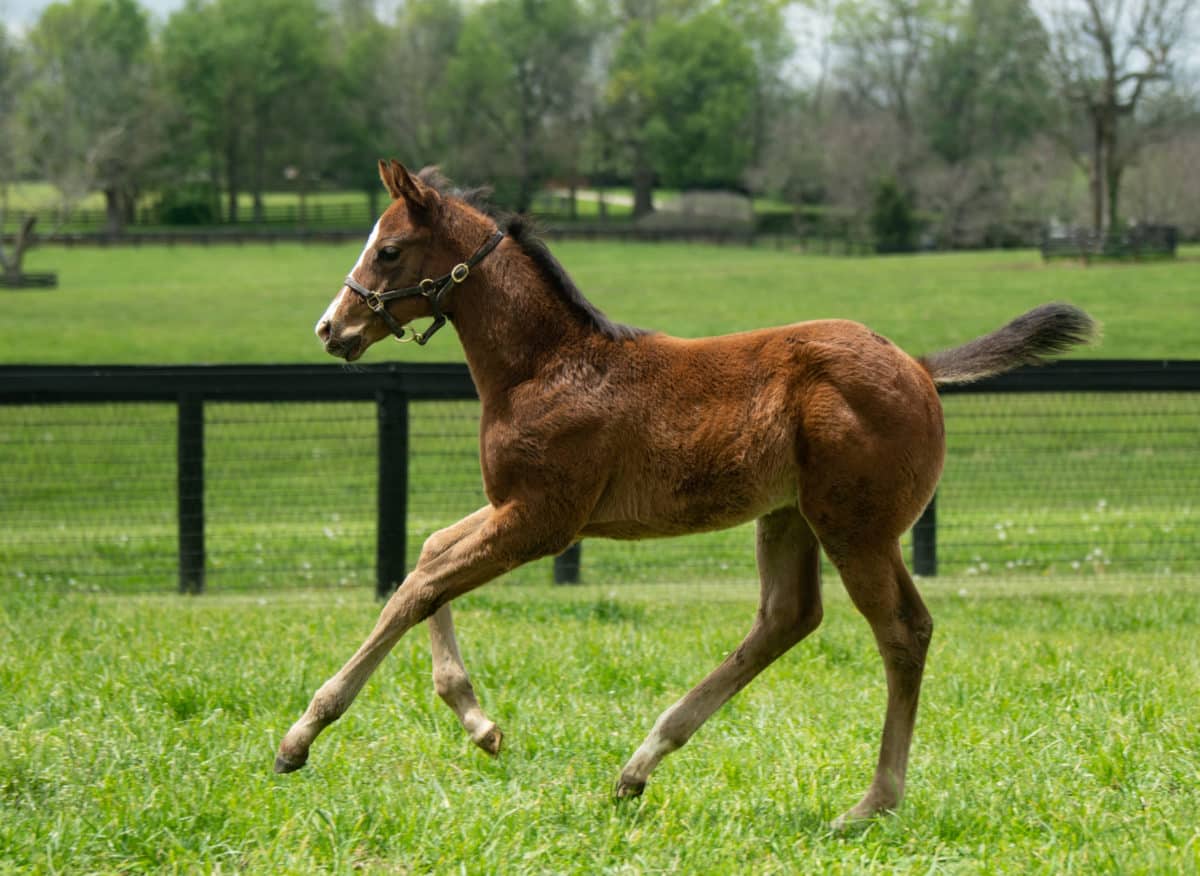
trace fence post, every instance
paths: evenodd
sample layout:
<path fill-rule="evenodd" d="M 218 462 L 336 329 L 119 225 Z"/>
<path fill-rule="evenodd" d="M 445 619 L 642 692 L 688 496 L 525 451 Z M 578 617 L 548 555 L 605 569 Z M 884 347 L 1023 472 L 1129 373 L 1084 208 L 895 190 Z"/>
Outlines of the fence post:
<path fill-rule="evenodd" d="M 406 575 L 406 512 L 407 508 L 409 435 L 408 418 L 408 399 L 404 394 L 390 389 L 377 393 L 378 437 L 378 492 L 376 590 L 376 597 L 385 600 Z"/>
<path fill-rule="evenodd" d="M 912 529 L 913 572 L 919 576 L 932 577 L 937 576 L 937 541 L 936 508 L 937 497 L 936 492 Z"/>
<path fill-rule="evenodd" d="M 580 579 L 581 553 L 581 542 L 575 542 L 561 554 L 555 557 L 553 563 L 553 579 L 555 584 L 578 584 Z"/>
<path fill-rule="evenodd" d="M 178 398 L 177 415 L 177 482 L 178 516 L 179 591 L 185 594 L 199 594 L 204 590 L 206 561 L 204 506 L 204 412 L 202 396 L 182 393 Z"/>

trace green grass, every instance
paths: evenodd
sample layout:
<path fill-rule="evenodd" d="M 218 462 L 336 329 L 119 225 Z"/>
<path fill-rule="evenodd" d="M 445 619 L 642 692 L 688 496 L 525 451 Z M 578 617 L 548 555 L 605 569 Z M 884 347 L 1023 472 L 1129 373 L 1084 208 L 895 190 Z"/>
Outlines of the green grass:
<path fill-rule="evenodd" d="M 815 318 L 842 317 L 863 321 L 914 353 L 953 345 L 995 328 L 1024 309 L 1049 300 L 1066 300 L 1085 307 L 1105 325 L 1104 343 L 1082 355 L 1140 358 L 1194 357 L 1200 337 L 1200 252 L 1189 250 L 1174 264 L 1080 266 L 1069 262 L 1044 266 L 1032 251 L 860 259 L 802 256 L 786 251 L 680 245 L 562 243 L 553 247 L 587 295 L 613 318 L 683 336 L 700 336 Z M 56 270 L 61 277 L 58 291 L 4 293 L 5 340 L 0 362 L 329 362 L 311 330 L 361 250 L 361 243 L 323 246 L 275 245 L 34 250 L 27 261 L 29 270 Z M 366 359 L 461 360 L 461 350 L 448 333 L 424 349 L 380 343 Z"/>
<path fill-rule="evenodd" d="M 969 580 L 947 580 L 925 587 L 937 623 L 905 802 L 900 814 L 848 835 L 833 835 L 825 825 L 864 790 L 874 763 L 884 700 L 882 670 L 867 628 L 837 587 L 829 586 L 826 624 L 715 716 L 687 747 L 663 762 L 640 801 L 614 802 L 609 793 L 617 772 L 659 713 L 734 647 L 753 616 L 753 590 L 700 584 L 638 591 L 494 586 L 457 604 L 463 653 L 485 707 L 506 731 L 506 750 L 494 761 L 473 748 L 431 689 L 424 629 L 404 638 L 347 715 L 322 736 L 305 771 L 280 778 L 270 771 L 275 744 L 315 689 L 349 655 L 373 622 L 377 608 L 364 593 L 296 592 L 245 597 L 101 597 L 8 591 L 0 599 L 0 751 L 0 872 L 34 872 L 793 873 L 797 872 L 1184 873 L 1200 871 L 1200 650 L 1200 594 L 1176 585 L 1068 588 L 1054 582 L 977 591 Z"/>

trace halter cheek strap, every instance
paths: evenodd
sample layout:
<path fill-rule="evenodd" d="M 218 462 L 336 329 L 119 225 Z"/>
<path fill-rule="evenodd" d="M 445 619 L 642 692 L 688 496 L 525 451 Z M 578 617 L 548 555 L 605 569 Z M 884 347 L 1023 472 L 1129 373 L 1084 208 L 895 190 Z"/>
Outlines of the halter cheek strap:
<path fill-rule="evenodd" d="M 416 342 L 423 346 L 434 333 L 446 323 L 447 319 L 442 310 L 442 303 L 448 291 L 466 280 L 471 270 L 496 248 L 504 236 L 504 232 L 498 229 L 467 261 L 456 264 L 449 273 L 435 279 L 424 278 L 415 286 L 379 291 L 368 289 L 348 275 L 343 284 L 361 297 L 370 309 L 382 318 L 399 342 Z M 428 301 L 432 311 L 433 323 L 422 332 L 408 328 L 409 336 L 405 335 L 406 327 L 401 325 L 388 310 L 387 305 L 390 301 L 417 296 L 423 297 Z"/>

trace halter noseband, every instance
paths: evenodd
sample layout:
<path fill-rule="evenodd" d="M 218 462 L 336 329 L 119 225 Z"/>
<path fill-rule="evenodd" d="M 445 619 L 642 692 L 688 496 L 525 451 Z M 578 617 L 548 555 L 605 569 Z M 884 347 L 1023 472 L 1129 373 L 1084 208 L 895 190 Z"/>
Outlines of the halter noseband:
<path fill-rule="evenodd" d="M 471 270 L 496 248 L 504 236 L 504 231 L 498 229 L 467 261 L 456 264 L 449 273 L 436 279 L 424 278 L 415 286 L 379 291 L 370 290 L 348 275 L 343 283 L 361 297 L 370 309 L 382 318 L 399 342 L 416 342 L 423 346 L 432 335 L 446 323 L 447 319 L 441 308 L 442 302 L 448 290 L 466 280 Z M 387 303 L 393 300 L 422 296 L 429 302 L 434 322 L 421 333 L 408 327 L 409 336 L 405 336 L 406 327 L 401 325 L 387 309 Z"/>

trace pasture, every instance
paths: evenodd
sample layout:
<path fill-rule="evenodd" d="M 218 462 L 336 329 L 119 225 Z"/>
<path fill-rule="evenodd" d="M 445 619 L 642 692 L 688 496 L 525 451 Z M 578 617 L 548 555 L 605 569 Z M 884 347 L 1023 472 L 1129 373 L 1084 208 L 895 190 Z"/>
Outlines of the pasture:
<path fill-rule="evenodd" d="M 994 582 L 954 575 L 922 583 L 936 624 L 904 810 L 857 833 L 834 836 L 825 825 L 865 788 L 873 761 L 884 699 L 883 674 L 869 632 L 832 577 L 826 577 L 826 623 L 732 702 L 656 773 L 641 800 L 614 803 L 609 794 L 618 769 L 660 713 L 736 645 L 754 615 L 755 587 L 746 573 L 719 584 L 690 567 L 670 585 L 624 586 L 614 580 L 555 590 L 528 576 L 494 584 L 457 603 L 462 650 L 484 705 L 507 733 L 506 751 L 495 761 L 473 748 L 430 688 L 427 636 L 422 629 L 403 639 L 352 710 L 316 744 L 309 768 L 291 777 L 270 773 L 274 745 L 319 683 L 349 655 L 377 615 L 369 588 L 228 592 L 201 597 L 85 595 L 20 577 L 20 538 L 0 554 L 0 871 L 511 872 L 1200 872 L 1200 649 L 1200 596 L 1194 576 L 1046 577 Z M 553 247 L 586 294 L 614 318 L 691 337 L 822 316 L 860 319 L 915 353 L 960 343 L 1043 301 L 1061 299 L 1083 306 L 1105 325 L 1104 357 L 1193 358 L 1200 338 L 1200 262 L 1194 249 L 1172 264 L 1045 267 L 1029 252 L 854 260 L 716 247 L 561 244 Z M 4 295 L 5 362 L 325 362 L 311 328 L 361 247 L 327 246 L 34 250 L 28 269 L 60 272 L 59 291 Z M 7 481 L 0 516 L 9 534 L 48 496 L 20 485 L 28 471 Z M 425 349 L 381 343 L 368 358 L 461 359 L 452 334 L 442 333 Z M 237 473 L 274 479 L 293 504 L 292 472 L 266 470 L 233 441 L 222 451 Z M 982 528 L 991 529 L 1007 486 L 985 467 L 975 470 Z M 96 474 L 123 454 L 102 415 L 70 427 L 93 430 Z M 1138 467 L 1119 451 L 1093 454 L 1096 483 L 1138 479 Z M 285 518 L 245 537 L 297 545 L 307 538 Z M 369 440 L 370 422 L 317 436 L 329 461 L 343 439 Z M 1046 485 L 1050 521 L 1055 471 L 1037 468 L 1039 444 L 1028 441 L 1025 474 Z M 1193 406 L 1179 410 L 1181 461 L 1200 427 Z M 171 501 L 151 459 L 141 457 L 148 475 L 133 490 Z M 111 507 L 82 510 L 83 528 L 114 526 Z M 266 424 L 247 416 L 241 428 L 297 432 L 310 422 Z M 3 468 L 42 464 L 5 444 Z M 1178 488 L 1194 491 L 1194 469 L 1183 469 Z M 216 507 L 252 500 L 215 495 Z M 367 533 L 373 507 L 365 500 L 360 512 Z M 1070 415 L 1050 405 L 1040 417 Z M 660 542 L 635 546 L 651 556 Z"/>
<path fill-rule="evenodd" d="M 858 833 L 835 836 L 826 823 L 860 794 L 870 776 L 884 695 L 882 673 L 869 630 L 832 581 L 824 626 L 751 685 L 657 772 L 641 800 L 614 802 L 609 795 L 618 769 L 659 713 L 736 644 L 754 615 L 753 589 L 695 584 L 654 588 L 489 587 L 457 602 L 461 644 L 482 701 L 506 732 L 506 750 L 494 761 L 472 746 L 429 684 L 428 637 L 422 628 L 402 640 L 351 711 L 319 740 L 306 770 L 282 778 L 270 772 L 276 742 L 316 687 L 370 626 L 378 609 L 366 593 L 301 592 L 219 597 L 111 597 L 6 591 L 0 609 L 0 870 L 46 872 L 164 872 L 771 873 L 858 872 L 1183 873 L 1200 871 L 1200 719 L 1200 594 L 1186 585 L 1096 584 L 1076 589 L 1053 582 L 959 592 L 964 582 L 938 581 L 924 586 L 936 625 L 904 808 Z"/>
<path fill-rule="evenodd" d="M 953 345 L 993 329 L 1024 310 L 1049 300 L 1066 300 L 1085 308 L 1105 326 L 1103 345 L 1083 354 L 1111 358 L 1189 358 L 1200 344 L 1200 248 L 1183 248 L 1180 260 L 1152 265 L 1096 265 L 1086 268 L 1067 261 L 1045 266 L 1033 251 L 970 253 L 865 259 L 807 256 L 765 248 L 563 242 L 552 247 L 586 295 L 613 319 L 684 336 L 702 336 L 816 318 L 847 318 L 862 321 L 914 354 Z M 194 247 L 39 249 L 28 255 L 28 271 L 58 271 L 61 289 L 51 293 L 13 293 L 4 295 L 5 344 L 0 349 L 0 362 L 51 363 L 330 362 L 311 330 L 361 250 L 361 243 L 305 247 L 297 244 Z M 425 349 L 387 344 L 369 353 L 369 360 L 461 361 L 460 348 L 448 335 Z"/>

